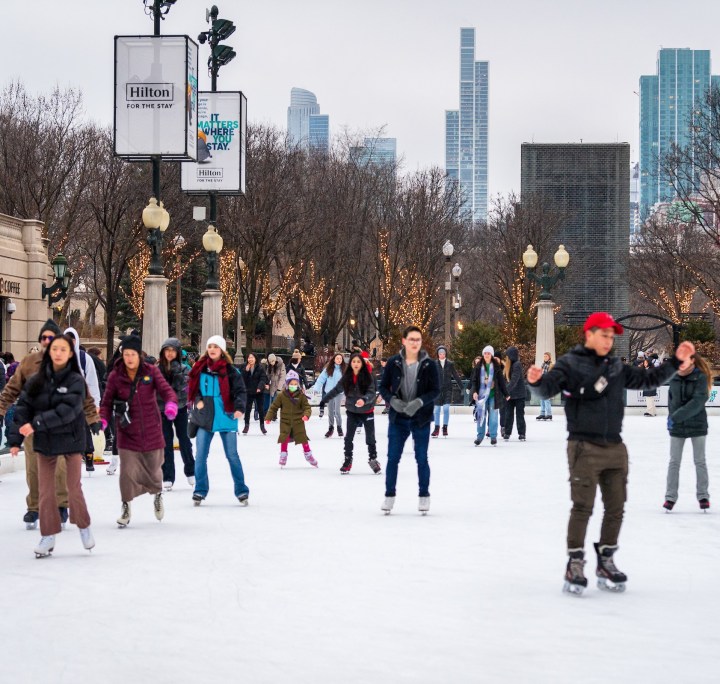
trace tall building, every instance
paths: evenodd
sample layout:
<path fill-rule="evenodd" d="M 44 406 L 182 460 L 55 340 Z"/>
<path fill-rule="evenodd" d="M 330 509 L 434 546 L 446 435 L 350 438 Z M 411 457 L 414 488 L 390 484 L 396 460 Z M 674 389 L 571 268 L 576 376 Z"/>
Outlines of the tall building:
<path fill-rule="evenodd" d="M 371 164 L 393 166 L 397 163 L 397 138 L 365 138 L 363 146 L 352 148 L 352 153 L 359 164 L 364 165 Z"/>
<path fill-rule="evenodd" d="M 314 149 L 327 152 L 329 148 L 329 115 L 320 115 L 320 108 L 315 94 L 308 90 L 292 87 L 291 92 L 291 102 L 287 112 L 288 130 L 289 137 L 291 142 L 305 149 Z"/>
<path fill-rule="evenodd" d="M 630 229 L 631 243 L 639 232 L 641 225 L 639 215 L 640 177 L 639 162 L 631 163 L 630 184 Z"/>
<path fill-rule="evenodd" d="M 711 76 L 710 50 L 663 48 L 657 54 L 657 74 L 640 76 L 640 219 L 645 220 L 655 204 L 672 200 L 675 194 L 668 180 L 661 171 L 661 160 L 669 153 L 673 143 L 684 146 L 692 142 L 690 128 L 692 114 L 703 106 L 705 96 L 709 87 L 720 83 L 720 77 Z"/>
<path fill-rule="evenodd" d="M 486 220 L 488 203 L 488 145 L 489 65 L 488 61 L 475 61 L 475 28 L 460 28 L 460 109 L 446 111 L 445 139 L 446 143 L 446 172 L 449 178 L 458 182 L 462 193 L 464 210 L 475 220 Z"/>
<path fill-rule="evenodd" d="M 630 192 L 630 147 L 628 143 L 596 144 L 532 144 L 524 143 L 521 152 L 521 203 L 533 197 L 544 200 L 549 210 L 563 217 L 561 227 L 551 241 L 553 253 L 560 244 L 565 246 L 571 257 L 565 280 L 554 292 L 561 314 L 573 315 L 573 323 L 593 311 L 607 311 L 617 315 L 629 313 L 627 271 L 629 250 Z M 552 253 L 539 255 L 542 261 L 552 262 Z"/>

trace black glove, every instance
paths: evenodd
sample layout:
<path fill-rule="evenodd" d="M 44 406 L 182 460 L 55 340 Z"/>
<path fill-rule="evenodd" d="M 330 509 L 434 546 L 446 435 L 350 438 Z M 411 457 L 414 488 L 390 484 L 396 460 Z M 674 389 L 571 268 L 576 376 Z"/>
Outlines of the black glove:
<path fill-rule="evenodd" d="M 90 424 L 90 429 L 93 434 L 95 435 L 99 435 L 102 429 L 102 424 L 101 422 L 97 422 L 91 425 Z"/>

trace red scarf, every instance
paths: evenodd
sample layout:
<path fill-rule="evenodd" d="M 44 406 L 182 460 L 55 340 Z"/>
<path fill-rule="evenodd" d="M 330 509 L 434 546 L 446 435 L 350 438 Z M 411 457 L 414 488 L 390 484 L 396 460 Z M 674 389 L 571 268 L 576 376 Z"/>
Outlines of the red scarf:
<path fill-rule="evenodd" d="M 192 402 L 198 394 L 199 390 L 200 374 L 204 371 L 218 376 L 220 391 L 224 409 L 226 413 L 233 414 L 235 410 L 233 399 L 231 395 L 228 375 L 231 371 L 228 366 L 227 360 L 221 356 L 217 361 L 213 362 L 209 356 L 202 356 L 193 366 L 189 374 L 188 387 L 188 399 Z"/>

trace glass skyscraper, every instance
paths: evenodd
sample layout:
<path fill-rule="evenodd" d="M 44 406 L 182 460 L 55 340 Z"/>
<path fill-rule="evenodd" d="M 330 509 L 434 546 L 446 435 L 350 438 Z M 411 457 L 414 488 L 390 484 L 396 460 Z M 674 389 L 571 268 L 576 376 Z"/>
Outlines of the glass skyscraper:
<path fill-rule="evenodd" d="M 645 220 L 656 203 L 671 201 L 675 194 L 668 180 L 660 171 L 661 161 L 670 151 L 673 143 L 683 146 L 692 143 L 690 129 L 692 113 L 703 107 L 704 99 L 709 87 L 720 82 L 720 77 L 711 76 L 710 50 L 662 48 L 657 54 L 657 74 L 640 76 L 640 219 Z"/>
<path fill-rule="evenodd" d="M 352 148 L 351 153 L 360 165 L 365 165 L 369 164 L 395 166 L 397 159 L 397 138 L 373 138 L 365 137 L 363 146 Z"/>
<path fill-rule="evenodd" d="M 288 130 L 290 142 L 300 146 L 305 149 L 312 149 L 327 152 L 329 148 L 329 115 L 320 115 L 320 108 L 315 94 L 308 90 L 292 87 L 291 92 L 291 102 L 287 112 Z"/>
<path fill-rule="evenodd" d="M 463 207 L 473 220 L 486 220 L 488 201 L 488 109 L 489 63 L 485 61 L 475 61 L 475 28 L 460 28 L 460 110 L 447 110 L 445 131 L 446 153 L 446 171 L 450 179 L 459 182 L 463 200 Z"/>

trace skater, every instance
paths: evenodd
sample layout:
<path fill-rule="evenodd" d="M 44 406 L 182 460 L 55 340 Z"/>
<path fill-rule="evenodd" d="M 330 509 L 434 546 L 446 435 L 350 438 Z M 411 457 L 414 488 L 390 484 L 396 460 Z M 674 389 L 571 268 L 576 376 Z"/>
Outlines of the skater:
<path fill-rule="evenodd" d="M 548 398 L 540 400 L 540 412 L 536 419 L 540 421 L 552 420 L 552 400 Z M 541 366 L 544 375 L 553 367 L 551 352 L 545 352 L 543 356 L 543 362 Z"/>
<path fill-rule="evenodd" d="M 267 372 L 269 380 L 269 390 L 266 398 L 265 413 L 269 410 L 270 404 L 275 398 L 278 392 L 283 390 L 285 386 L 286 370 L 285 365 L 273 352 L 267 356 L 268 364 Z"/>
<path fill-rule="evenodd" d="M 526 427 L 525 414 L 526 389 L 522 366 L 519 360 L 519 352 L 517 347 L 511 346 L 506 351 L 506 375 L 507 393 L 505 407 L 504 436 L 505 441 L 509 440 L 513 430 L 515 415 L 517 419 L 518 440 L 526 441 Z"/>
<path fill-rule="evenodd" d="M 17 455 L 22 439 L 33 435 L 33 447 L 36 453 L 39 485 L 39 511 L 41 538 L 35 549 L 37 558 L 49 555 L 54 549 L 56 536 L 63 529 L 56 493 L 56 470 L 58 461 L 65 461 L 70 509 L 70 522 L 78 526 L 83 547 L 89 550 L 96 546 L 90 526 L 91 522 L 81 485 L 82 459 L 86 446 L 84 405 L 86 394 L 86 385 L 74 351 L 74 339 L 69 335 L 57 335 L 45 349 L 38 372 L 28 379 L 19 398 L 9 444 L 13 455 Z M 93 426 L 93 431 L 99 433 L 101 426 L 99 419 Z"/>
<path fill-rule="evenodd" d="M 683 449 L 686 439 L 691 439 L 696 475 L 696 495 L 700 509 L 705 511 L 710 507 L 708 471 L 705 456 L 705 445 L 708 428 L 708 421 L 705 405 L 713 385 L 713 376 L 709 363 L 696 352 L 691 360 L 690 366 L 680 371 L 670 382 L 667 426 L 670 434 L 670 459 L 667 476 L 667 483 L 664 507 L 667 511 L 671 511 L 678 499 L 679 475 Z"/>
<path fill-rule="evenodd" d="M 321 391 L 322 403 L 328 406 L 328 419 L 329 425 L 325 437 L 330 438 L 333 434 L 335 427 L 337 427 L 338 435 L 343 437 L 342 421 L 340 410 L 342 396 L 342 392 L 333 394 L 331 399 L 327 398 L 329 394 L 338 384 L 346 371 L 346 366 L 343 355 L 339 353 L 332 358 L 327 363 L 317 380 L 316 384 Z"/>
<path fill-rule="evenodd" d="M 290 360 L 286 366 L 286 372 L 293 371 L 298 375 L 301 389 L 303 390 L 307 388 L 307 382 L 305 374 L 305 370 L 302 363 L 302 356 L 300 350 L 296 348 L 293 352 Z"/>
<path fill-rule="evenodd" d="M 0 416 L 4 417 L 8 429 L 12 423 L 9 413 L 29 378 L 39 371 L 45 351 L 53 339 L 61 334 L 59 327 L 49 318 L 41 328 L 38 338 L 41 350 L 24 357 L 0 395 Z M 26 498 L 27 510 L 22 520 L 28 529 L 35 529 L 39 518 L 39 489 L 37 456 L 33 447 L 33 433 L 24 437 L 23 445 L 25 456 L 25 468 L 28 493 Z M 68 493 L 66 479 L 65 459 L 59 459 L 56 471 L 56 493 L 62 521 L 68 521 Z M 86 420 L 89 425 L 94 424 L 98 421 L 98 413 L 89 391 L 85 396 L 84 409 Z"/>
<path fill-rule="evenodd" d="M 646 404 L 646 410 L 643 415 L 646 417 L 656 417 L 656 409 L 655 404 L 658 393 L 656 388 L 643 390 L 643 394 Z M 643 360 L 642 367 L 646 369 L 654 367 L 654 364 L 651 358 L 645 357 Z"/>
<path fill-rule="evenodd" d="M 623 333 L 623 328 L 609 313 L 597 312 L 590 315 L 584 323 L 585 342 L 558 359 L 554 367 L 545 375 L 537 365 L 528 370 L 528 381 L 540 398 L 548 398 L 562 391 L 566 399 L 565 409 L 568 431 L 568 454 L 572 507 L 568 526 L 567 543 L 568 560 L 565 578 L 565 591 L 580 594 L 588 584 L 584 574 L 584 546 L 587 525 L 592 512 L 599 484 L 605 509 L 599 542 L 594 544 L 598 563 L 596 571 L 599 587 L 617 591 L 625 590 L 626 575 L 618 570 L 613 561 L 623 517 L 628 473 L 628 453 L 621 436 L 625 389 L 643 389 L 658 386 L 674 375 L 677 369 L 686 370 L 696 349 L 689 341 L 681 343 L 672 358 L 657 368 L 644 369 L 625 365 L 616 357 L 609 356 L 615 336 Z"/>
<path fill-rule="evenodd" d="M 473 399 L 476 403 L 476 414 L 475 418 L 477 426 L 476 438 L 474 442 L 475 446 L 480 446 L 486 434 L 486 428 L 489 433 L 492 447 L 497 445 L 497 437 L 499 412 L 504 406 L 506 393 L 505 380 L 501 365 L 494 356 L 494 348 L 488 344 L 482 351 L 482 361 L 474 367 L 471 377 L 471 390 Z"/>
<path fill-rule="evenodd" d="M 237 448 L 238 420 L 242 418 L 246 408 L 246 392 L 242 375 L 232 364 L 232 360 L 226 350 L 226 341 L 221 335 L 214 335 L 207 339 L 206 351 L 193 366 L 189 377 L 188 400 L 194 404 L 193 412 L 199 420 L 196 439 L 195 489 L 192 498 L 197 506 L 208 496 L 209 484 L 207 461 L 212 440 L 216 432 L 220 436 L 234 483 L 234 493 L 242 507 L 249 504 L 249 489 L 245 482 L 244 472 Z"/>
<path fill-rule="evenodd" d="M 244 427 L 242 431 L 243 435 L 248 434 L 253 405 L 254 405 L 259 418 L 261 431 L 263 435 L 268 434 L 264 423 L 265 417 L 265 413 L 262 395 L 266 388 L 269 388 L 269 380 L 265 371 L 257 361 L 255 354 L 251 352 L 247 354 L 246 363 L 242 371 L 241 370 L 245 387 L 246 397 Z"/>
<path fill-rule="evenodd" d="M 175 463 L 174 432 L 177 438 L 183 464 L 184 473 L 189 485 L 194 487 L 195 483 L 194 471 L 195 467 L 192 444 L 187 434 L 188 426 L 187 391 L 189 370 L 181 361 L 181 342 L 176 338 L 168 338 L 163 344 L 160 351 L 158 366 L 164 378 L 176 394 L 178 407 L 177 415 L 171 420 L 163 414 L 162 419 L 163 436 L 165 443 L 162 469 L 163 475 L 163 488 L 168 492 L 175 483 Z M 162 397 L 158 397 L 158 403 L 161 413 L 164 409 L 164 402 Z"/>
<path fill-rule="evenodd" d="M 353 460 L 353 442 L 357 426 L 362 425 L 365 429 L 365 438 L 368 449 L 368 464 L 375 474 L 381 473 L 381 467 L 377 460 L 377 453 L 375 435 L 374 413 L 376 390 L 375 382 L 361 354 L 353 353 L 342 377 L 333 390 L 328 393 L 327 400 L 332 401 L 344 393 L 346 398 L 345 405 L 347 416 L 347 429 L 344 441 L 344 461 L 340 469 L 341 473 L 346 474 L 350 472 Z"/>
<path fill-rule="evenodd" d="M 131 521 L 131 502 L 137 497 L 145 493 L 153 495 L 153 507 L 156 520 L 161 521 L 165 515 L 162 494 L 164 451 L 165 444 L 160 411 L 158 405 L 158 394 L 164 403 L 164 416 L 172 422 L 178 414 L 177 396 L 156 366 L 150 365 L 143 359 L 141 340 L 136 334 L 123 337 L 120 345 L 121 353 L 108 377 L 106 390 L 101 403 L 101 415 L 106 426 L 111 416 L 115 417 L 115 435 L 119 452 L 120 468 L 119 485 L 122 505 L 117 524 L 125 528 Z"/>
<path fill-rule="evenodd" d="M 382 510 L 387 514 L 391 513 L 395 500 L 398 469 L 404 445 L 408 437 L 412 435 L 419 482 L 419 509 L 424 515 L 430 510 L 430 469 L 428 461 L 428 448 L 433 410 L 433 404 L 440 391 L 437 365 L 422 348 L 422 332 L 417 326 L 409 326 L 402 332 L 402 352 L 389 358 L 381 383 L 380 390 L 385 401 L 390 404 L 388 436 L 388 461 L 386 471 L 386 490 Z"/>
<path fill-rule="evenodd" d="M 291 440 L 302 445 L 305 459 L 313 467 L 319 466 L 311 451 L 305 425 L 312 413 L 309 401 L 304 393 L 300 389 L 300 380 L 296 372 L 291 370 L 287 372 L 284 390 L 277 395 L 270 408 L 266 418 L 267 425 L 273 421 L 279 410 L 280 416 L 280 433 L 277 441 L 281 446 L 279 463 L 282 468 L 287 464 L 288 450 L 288 445 Z"/>
<path fill-rule="evenodd" d="M 442 433 L 444 437 L 448 437 L 449 412 L 452 395 L 452 380 L 454 379 L 460 389 L 462 386 L 462 380 L 457 371 L 453 362 L 447 359 L 447 348 L 443 345 L 437 346 L 437 359 L 436 361 L 440 386 L 440 392 L 434 403 L 434 429 L 431 436 L 435 438 L 439 436 L 440 430 L 442 425 Z M 443 420 L 441 425 L 440 419 L 441 408 Z"/>

